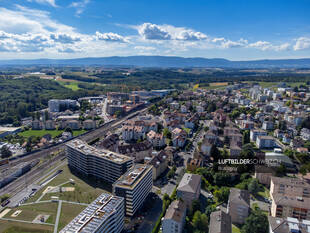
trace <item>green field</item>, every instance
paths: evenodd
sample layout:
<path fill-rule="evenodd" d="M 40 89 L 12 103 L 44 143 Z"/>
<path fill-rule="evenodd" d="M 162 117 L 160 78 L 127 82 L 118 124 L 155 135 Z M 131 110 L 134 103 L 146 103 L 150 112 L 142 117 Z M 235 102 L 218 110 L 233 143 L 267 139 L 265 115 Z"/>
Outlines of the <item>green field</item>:
<path fill-rule="evenodd" d="M 62 206 L 60 218 L 59 224 L 58 226 L 58 230 L 60 230 L 64 228 L 67 224 L 79 214 L 86 208 L 86 206 L 78 205 L 73 205 L 65 203 L 63 203 Z"/>
<path fill-rule="evenodd" d="M 275 87 L 280 83 L 278 82 L 254 82 L 257 83 L 263 88 L 266 88 Z M 303 82 L 287 82 L 286 84 L 288 85 L 286 86 L 295 87 L 297 86 L 298 88 L 301 84 L 305 85 L 307 83 Z M 246 82 L 244 83 L 254 83 L 250 81 Z"/>
<path fill-rule="evenodd" d="M 66 182 L 72 179 L 75 181 L 75 185 L 67 184 L 63 186 L 70 187 L 74 187 L 75 191 L 71 192 L 53 193 L 49 193 L 44 195 L 44 197 L 40 200 L 50 200 L 52 196 L 58 196 L 60 200 L 64 200 L 77 202 L 84 203 L 90 203 L 100 195 L 104 192 L 111 192 L 111 185 L 103 182 L 94 180 L 95 179 L 82 178 L 71 173 L 71 172 L 67 165 L 59 168 L 64 171 L 60 174 L 43 188 L 27 201 L 28 203 L 36 201 L 41 195 L 47 186 L 57 186 Z"/>
<path fill-rule="evenodd" d="M 232 233 L 240 233 L 240 230 L 237 226 L 233 225 L 232 226 Z"/>
<path fill-rule="evenodd" d="M 58 83 L 65 87 L 70 89 L 74 91 L 76 91 L 80 89 L 78 86 L 78 82 L 62 81 L 57 81 Z"/>
<path fill-rule="evenodd" d="M 3 233 L 49 233 L 53 232 L 53 226 L 42 225 L 36 224 L 37 225 L 24 223 L 18 222 L 10 222 L 2 220 L 0 220 L 0 232 Z"/>
<path fill-rule="evenodd" d="M 47 219 L 47 223 L 49 223 L 53 224 L 55 221 L 55 219 L 57 211 L 57 207 L 58 203 L 40 203 L 31 205 L 24 206 L 20 206 L 11 210 L 5 217 L 6 218 L 28 221 L 32 221 L 40 214 L 46 214 L 51 216 Z M 12 214 L 17 210 L 22 210 L 22 212 L 16 217 L 11 217 L 11 213 Z"/>
<path fill-rule="evenodd" d="M 50 135 L 54 138 L 58 136 L 64 132 L 64 130 L 27 130 L 20 133 L 19 134 L 19 135 L 27 138 L 33 136 L 37 136 L 42 137 L 47 134 L 52 134 Z M 86 132 L 86 130 L 74 130 L 73 132 L 73 136 L 77 136 Z"/>

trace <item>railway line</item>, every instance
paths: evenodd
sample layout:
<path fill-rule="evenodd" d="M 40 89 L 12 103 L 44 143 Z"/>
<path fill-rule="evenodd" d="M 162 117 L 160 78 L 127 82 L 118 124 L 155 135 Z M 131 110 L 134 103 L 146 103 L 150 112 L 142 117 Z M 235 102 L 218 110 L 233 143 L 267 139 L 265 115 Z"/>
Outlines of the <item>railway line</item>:
<path fill-rule="evenodd" d="M 11 197 L 15 195 L 24 188 L 31 183 L 35 183 L 44 173 L 46 169 L 54 165 L 60 160 L 65 158 L 65 153 L 64 151 L 66 143 L 76 138 L 83 140 L 89 143 L 94 140 L 103 136 L 109 131 L 114 130 L 119 127 L 127 120 L 147 111 L 147 106 L 142 109 L 128 115 L 120 119 L 115 120 L 105 124 L 99 128 L 76 137 L 61 143 L 31 154 L 12 161 L 6 165 L 2 165 L 2 169 L 7 166 L 11 167 L 23 162 L 30 162 L 36 159 L 43 159 L 48 157 L 51 153 L 60 152 L 60 153 L 51 159 L 46 160 L 41 164 L 13 181 L 11 183 L 0 189 L 0 196 L 8 193 Z"/>

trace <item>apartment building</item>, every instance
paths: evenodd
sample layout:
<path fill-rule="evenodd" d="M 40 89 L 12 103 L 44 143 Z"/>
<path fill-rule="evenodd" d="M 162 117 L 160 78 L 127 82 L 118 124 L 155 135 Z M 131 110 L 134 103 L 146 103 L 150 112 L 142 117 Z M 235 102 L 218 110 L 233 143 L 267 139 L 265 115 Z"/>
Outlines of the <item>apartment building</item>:
<path fill-rule="evenodd" d="M 231 219 L 230 215 L 226 213 L 221 210 L 213 212 L 212 212 L 210 216 L 209 233 L 232 233 L 232 228 Z"/>
<path fill-rule="evenodd" d="M 248 191 L 246 190 L 242 190 L 234 188 L 231 188 L 228 203 L 227 213 L 231 216 L 231 220 L 233 224 L 243 224 L 248 216 L 250 212 L 250 195 Z"/>
<path fill-rule="evenodd" d="M 296 218 L 300 220 L 304 220 L 305 219 L 310 220 L 310 184 L 303 180 L 295 178 L 286 178 L 272 177 L 270 185 L 270 195 L 272 200 L 271 211 L 271 216 L 276 217 L 291 217 Z"/>
<path fill-rule="evenodd" d="M 85 142 L 76 138 L 75 140 L 71 141 L 66 144 L 66 150 L 69 166 L 86 175 L 90 176 L 94 176 L 109 182 L 114 182 L 126 172 L 133 165 L 133 161 L 130 157 L 123 155 L 110 151 L 103 149 L 98 149 L 89 145 Z"/>
<path fill-rule="evenodd" d="M 271 136 L 258 136 L 256 140 L 256 145 L 259 149 L 266 148 L 274 148 L 276 145 L 274 138 Z"/>
<path fill-rule="evenodd" d="M 269 227 L 269 233 L 309 233 L 310 231 L 310 221 L 308 220 L 297 220 L 299 219 L 289 217 L 285 218 L 280 218 L 269 216 L 268 215 Z"/>
<path fill-rule="evenodd" d="M 76 217 L 65 227 L 59 233 L 74 233 L 78 232 L 85 233 L 102 233 L 100 232 L 118 233 L 122 232 L 124 225 L 124 198 L 120 197 L 113 196 L 107 193 L 103 193 L 94 201 L 89 205 Z"/>
<path fill-rule="evenodd" d="M 153 183 L 152 174 L 152 166 L 143 164 L 136 164 L 129 170 L 113 184 L 113 194 L 117 196 L 124 197 L 125 201 L 125 211 L 127 216 L 133 216 L 136 212 L 142 205 L 152 188 Z"/>
<path fill-rule="evenodd" d="M 152 130 L 148 133 L 147 134 L 147 140 L 151 142 L 153 145 L 153 147 L 163 147 L 165 144 L 165 138 L 162 133 L 156 133 L 156 132 Z"/>
<path fill-rule="evenodd" d="M 267 136 L 267 132 L 263 130 L 259 129 L 254 129 L 250 131 L 250 140 L 255 142 L 258 136 Z"/>
<path fill-rule="evenodd" d="M 183 200 L 187 205 L 187 207 L 191 207 L 192 201 L 194 200 L 198 200 L 200 195 L 201 185 L 201 176 L 196 174 L 185 173 L 180 182 L 177 188 L 177 197 Z"/>
<path fill-rule="evenodd" d="M 52 99 L 48 101 L 48 104 L 49 112 L 59 112 L 67 110 L 65 109 L 73 108 L 77 108 L 79 105 L 77 101 L 76 100 L 64 99 L 65 100 L 57 99 Z"/>
<path fill-rule="evenodd" d="M 183 227 L 185 222 L 186 212 L 186 205 L 183 201 L 179 200 L 176 200 L 172 202 L 167 210 L 165 215 L 162 221 L 162 232 L 165 233 L 182 233 L 183 231 Z"/>

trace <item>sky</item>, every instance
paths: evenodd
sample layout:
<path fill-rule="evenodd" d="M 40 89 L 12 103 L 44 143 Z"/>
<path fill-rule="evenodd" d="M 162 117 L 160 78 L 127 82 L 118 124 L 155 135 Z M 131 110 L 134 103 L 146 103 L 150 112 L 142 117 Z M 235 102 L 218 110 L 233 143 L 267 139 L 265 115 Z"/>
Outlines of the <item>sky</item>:
<path fill-rule="evenodd" d="M 0 59 L 67 58 L 148 55 L 216 58 L 224 58 L 232 60 L 277 59 L 292 58 L 310 58 L 310 0 L 162 0 L 0 0 Z"/>

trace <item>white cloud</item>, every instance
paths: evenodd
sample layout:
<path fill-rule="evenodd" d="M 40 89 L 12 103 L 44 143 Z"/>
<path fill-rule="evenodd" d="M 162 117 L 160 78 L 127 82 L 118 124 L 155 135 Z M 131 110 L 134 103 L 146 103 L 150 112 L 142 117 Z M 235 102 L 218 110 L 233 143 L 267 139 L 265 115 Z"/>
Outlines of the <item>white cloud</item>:
<path fill-rule="evenodd" d="M 306 37 L 301 37 L 297 39 L 295 44 L 294 47 L 293 47 L 295 51 L 300 50 L 306 49 L 310 48 L 310 38 Z"/>
<path fill-rule="evenodd" d="M 51 34 L 50 37 L 53 41 L 65 44 L 72 44 L 76 42 L 81 41 L 81 38 L 67 34 Z"/>
<path fill-rule="evenodd" d="M 164 29 L 158 25 L 149 23 L 145 23 L 137 27 L 138 29 L 139 34 L 145 39 L 150 40 L 167 40 L 171 39 L 171 35 Z"/>
<path fill-rule="evenodd" d="M 128 40 L 124 37 L 118 34 L 110 32 L 108 33 L 101 33 L 97 31 L 95 35 L 95 39 L 98 40 L 106 41 L 111 42 L 128 42 Z"/>
<path fill-rule="evenodd" d="M 90 0 L 82 0 L 80 1 L 72 2 L 69 7 L 71 7 L 76 8 L 76 12 L 75 16 L 79 17 L 84 11 L 87 6 L 90 2 Z"/>
<path fill-rule="evenodd" d="M 40 4 L 46 4 L 50 5 L 54 7 L 57 7 L 57 4 L 56 6 L 55 0 L 26 0 L 29 2 L 36 2 Z"/>
<path fill-rule="evenodd" d="M 171 25 L 160 25 L 148 23 L 143 23 L 142 25 L 134 26 L 132 27 L 138 30 L 138 32 L 144 39 L 149 40 L 173 40 L 192 41 L 196 41 L 208 39 L 206 35 L 200 32 L 195 31 L 191 29 L 189 29 L 182 27 L 175 27 Z"/>
<path fill-rule="evenodd" d="M 257 42 L 249 44 L 248 47 L 253 48 L 259 49 L 264 51 L 269 50 L 280 51 L 287 50 L 291 47 L 290 43 L 285 43 L 278 45 L 273 45 L 272 43 L 265 41 L 257 41 Z"/>

